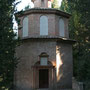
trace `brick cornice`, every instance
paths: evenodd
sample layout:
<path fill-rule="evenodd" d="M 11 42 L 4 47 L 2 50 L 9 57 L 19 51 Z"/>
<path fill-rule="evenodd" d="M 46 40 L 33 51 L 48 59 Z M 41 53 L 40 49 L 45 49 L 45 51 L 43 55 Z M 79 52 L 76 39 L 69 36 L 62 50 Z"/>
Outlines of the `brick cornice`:
<path fill-rule="evenodd" d="M 49 40 L 50 41 L 54 41 L 61 42 L 70 43 L 74 44 L 76 41 L 68 38 L 64 38 L 59 36 L 35 36 L 37 37 L 33 36 L 31 37 L 27 37 L 20 39 L 23 41 L 32 40 L 33 41 L 37 41 L 37 40 L 41 41 L 45 41 Z"/>
<path fill-rule="evenodd" d="M 20 17 L 31 14 L 54 14 L 68 18 L 72 15 L 70 14 L 56 9 L 50 8 L 32 8 L 30 9 L 25 11 L 19 12 L 15 14 L 16 16 Z"/>

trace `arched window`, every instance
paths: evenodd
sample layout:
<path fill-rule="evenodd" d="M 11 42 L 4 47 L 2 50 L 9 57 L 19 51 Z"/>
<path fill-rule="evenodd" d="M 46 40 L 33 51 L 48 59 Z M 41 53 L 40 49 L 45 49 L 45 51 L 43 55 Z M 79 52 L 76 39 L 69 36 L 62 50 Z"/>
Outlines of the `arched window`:
<path fill-rule="evenodd" d="M 61 19 L 59 21 L 59 35 L 63 37 L 65 37 L 65 28 L 64 21 L 65 20 Z"/>
<path fill-rule="evenodd" d="M 25 17 L 23 20 L 23 37 L 29 36 L 28 35 L 28 17 Z"/>
<path fill-rule="evenodd" d="M 44 5 L 44 0 L 41 0 L 41 7 L 44 7 L 45 3 Z"/>
<path fill-rule="evenodd" d="M 40 19 L 40 35 L 48 35 L 48 18 L 45 16 L 41 16 Z"/>
<path fill-rule="evenodd" d="M 40 65 L 48 65 L 48 55 L 44 52 L 39 55 L 40 57 Z"/>

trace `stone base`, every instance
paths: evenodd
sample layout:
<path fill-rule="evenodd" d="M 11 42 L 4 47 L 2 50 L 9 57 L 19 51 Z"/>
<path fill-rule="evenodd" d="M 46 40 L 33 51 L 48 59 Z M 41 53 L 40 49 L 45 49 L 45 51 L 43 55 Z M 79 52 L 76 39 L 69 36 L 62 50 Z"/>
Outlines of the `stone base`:
<path fill-rule="evenodd" d="M 46 89 L 48 88 L 44 89 L 36 89 L 39 90 L 52 90 L 50 89 Z M 58 90 L 73 90 L 71 89 L 57 89 Z M 53 88 L 53 90 L 54 90 L 54 89 Z M 55 90 L 56 90 L 56 89 L 55 89 Z"/>

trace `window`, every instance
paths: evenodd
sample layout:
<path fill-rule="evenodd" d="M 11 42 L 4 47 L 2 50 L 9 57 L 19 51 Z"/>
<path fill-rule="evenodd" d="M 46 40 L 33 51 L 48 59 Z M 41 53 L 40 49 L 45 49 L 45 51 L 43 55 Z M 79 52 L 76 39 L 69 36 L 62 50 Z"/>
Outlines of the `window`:
<path fill-rule="evenodd" d="M 47 57 L 41 57 L 40 64 L 41 65 L 47 65 Z"/>
<path fill-rule="evenodd" d="M 63 37 L 65 37 L 65 30 L 64 21 L 65 20 L 61 19 L 59 21 L 59 35 Z"/>
<path fill-rule="evenodd" d="M 23 20 L 23 37 L 29 36 L 28 35 L 28 17 L 25 17 Z"/>
<path fill-rule="evenodd" d="M 41 0 L 41 7 L 44 7 L 44 0 Z"/>
<path fill-rule="evenodd" d="M 44 52 L 39 55 L 40 59 L 40 65 L 45 65 L 43 66 L 48 65 L 48 57 L 47 53 Z"/>
<path fill-rule="evenodd" d="M 41 16 L 40 19 L 40 35 L 48 35 L 48 18 L 45 16 Z"/>

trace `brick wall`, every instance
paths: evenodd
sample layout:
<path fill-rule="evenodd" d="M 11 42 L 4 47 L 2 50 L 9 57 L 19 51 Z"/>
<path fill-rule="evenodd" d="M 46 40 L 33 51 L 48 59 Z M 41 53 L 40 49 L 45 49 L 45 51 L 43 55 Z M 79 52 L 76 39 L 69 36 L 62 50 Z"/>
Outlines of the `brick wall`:
<path fill-rule="evenodd" d="M 15 90 L 33 90 L 31 89 L 33 86 L 33 71 L 32 67 L 38 60 L 39 62 L 39 56 L 42 52 L 46 52 L 49 56 L 49 61 L 53 62 L 57 62 L 55 61 L 56 59 L 56 55 L 55 57 L 56 53 L 56 42 L 50 41 L 52 42 L 48 41 L 49 42 L 45 41 L 28 41 L 30 42 L 26 42 L 21 45 L 22 46 L 17 47 L 16 52 L 17 52 L 16 55 L 19 59 L 20 58 L 18 65 L 18 68 L 16 69 L 15 76 L 15 86 L 18 88 Z M 38 87 L 37 85 L 34 87 Z M 36 84 L 38 84 L 37 82 Z M 52 84 L 51 82 L 50 84 Z M 37 76 L 38 78 L 38 75 Z"/>
<path fill-rule="evenodd" d="M 38 88 L 38 79 L 37 77 L 34 82 L 33 80 L 33 75 L 34 77 L 33 70 L 32 66 L 35 65 L 36 62 L 39 61 L 39 56 L 42 52 L 46 52 L 49 56 L 49 61 L 55 64 L 52 65 L 55 65 L 54 78 L 52 79 L 49 78 L 50 82 L 49 80 L 50 85 L 49 85 L 51 90 L 54 89 L 52 90 L 57 90 L 61 88 L 66 89 L 66 88 L 68 89 L 72 88 L 72 46 L 68 44 L 60 43 L 56 44 L 58 43 L 56 41 L 40 40 L 34 40 L 30 41 L 28 40 L 24 42 L 23 42 L 21 46 L 17 47 L 16 52 L 17 52 L 16 55 L 19 59 L 20 57 L 19 61 L 15 74 L 15 79 L 14 77 L 15 85 L 18 88 L 15 90 L 32 90 L 33 86 L 34 88 Z M 62 58 L 62 62 L 63 62 L 62 66 L 59 67 L 59 76 L 55 75 L 57 74 L 56 56 L 57 48 L 56 50 L 57 45 L 60 51 L 60 57 Z M 35 75 L 38 77 L 38 69 L 36 71 L 37 73 Z M 61 77 L 58 80 L 58 78 L 60 75 Z M 33 81 L 34 83 L 33 85 Z M 50 74 L 51 76 L 51 73 Z"/>
<path fill-rule="evenodd" d="M 59 36 L 59 18 L 61 17 L 53 14 L 31 14 L 27 16 L 29 20 L 29 26 L 28 24 L 29 28 L 28 26 L 29 30 L 29 36 L 39 36 L 40 34 L 40 16 L 44 15 L 47 16 L 48 20 L 48 35 L 55 36 Z M 69 38 L 68 31 L 68 19 L 63 17 L 62 17 L 65 23 L 65 37 L 68 38 Z M 23 24 L 22 25 L 23 21 L 23 18 L 26 16 L 24 16 L 20 18 L 21 20 L 21 26 L 18 27 L 22 27 L 19 31 L 18 34 L 19 32 L 19 37 L 22 37 Z"/>

